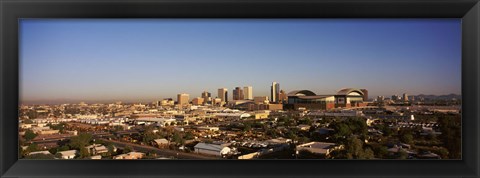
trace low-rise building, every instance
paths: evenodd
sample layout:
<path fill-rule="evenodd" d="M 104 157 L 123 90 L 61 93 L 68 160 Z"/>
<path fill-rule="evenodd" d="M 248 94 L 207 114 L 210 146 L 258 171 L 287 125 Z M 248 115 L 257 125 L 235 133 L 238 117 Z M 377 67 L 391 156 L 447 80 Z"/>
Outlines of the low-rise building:
<path fill-rule="evenodd" d="M 192 101 L 192 104 L 195 105 L 203 105 L 204 103 L 204 98 L 198 97 L 196 99 L 195 97 Z"/>
<path fill-rule="evenodd" d="M 59 158 L 64 159 L 73 159 L 78 155 L 78 151 L 76 150 L 66 150 L 68 151 L 63 151 L 57 152 L 56 156 Z"/>
<path fill-rule="evenodd" d="M 30 152 L 28 155 L 43 154 L 47 155 L 51 155 L 52 154 L 48 151 L 38 151 L 34 152 Z"/>
<path fill-rule="evenodd" d="M 256 112 L 252 114 L 255 116 L 255 119 L 265 119 L 269 117 L 270 112 Z"/>
<path fill-rule="evenodd" d="M 96 155 L 97 154 L 108 153 L 108 148 L 103 145 L 99 144 L 92 144 L 94 145 L 87 146 L 85 147 L 89 153 Z"/>
<path fill-rule="evenodd" d="M 122 154 L 118 155 L 113 157 L 113 159 L 140 159 L 144 157 L 145 155 L 145 153 L 137 152 L 128 152 L 130 153 Z"/>
<path fill-rule="evenodd" d="M 59 132 L 59 130 L 42 130 L 38 132 L 37 133 L 41 135 L 58 134 Z"/>
<path fill-rule="evenodd" d="M 214 127 L 204 126 L 200 126 L 202 127 L 197 127 L 197 130 L 202 131 L 219 131 L 219 127 Z"/>
<path fill-rule="evenodd" d="M 214 113 L 214 116 L 218 118 L 227 119 L 237 119 L 246 118 L 252 116 L 248 113 L 244 113 L 239 112 L 235 113 Z"/>
<path fill-rule="evenodd" d="M 312 153 L 319 154 L 327 155 L 328 156 L 330 152 L 336 149 L 341 149 L 342 147 L 343 146 L 339 146 L 334 143 L 320 142 L 311 142 L 307 143 L 296 146 L 296 151 L 297 155 L 300 151 L 304 150 L 308 151 Z"/>
<path fill-rule="evenodd" d="M 90 159 L 100 159 L 103 157 L 100 155 L 94 155 L 96 156 L 91 156 Z"/>
<path fill-rule="evenodd" d="M 229 154 L 231 150 L 229 147 L 222 145 L 218 144 L 200 143 L 199 143 L 194 146 L 195 153 L 206 154 L 208 155 L 221 156 Z"/>
<path fill-rule="evenodd" d="M 153 140 L 153 145 L 159 147 L 165 147 L 169 145 L 169 141 L 167 139 L 163 138 L 161 139 L 157 139 Z"/>

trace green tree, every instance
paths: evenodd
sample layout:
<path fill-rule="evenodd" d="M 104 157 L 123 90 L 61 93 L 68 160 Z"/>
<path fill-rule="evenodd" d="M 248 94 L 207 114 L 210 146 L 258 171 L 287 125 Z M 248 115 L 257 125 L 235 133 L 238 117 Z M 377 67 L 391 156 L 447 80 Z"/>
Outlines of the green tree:
<path fill-rule="evenodd" d="M 128 153 L 134 151 L 132 147 L 128 145 L 124 147 L 123 152 L 124 153 Z"/>
<path fill-rule="evenodd" d="M 49 126 L 51 129 L 56 130 L 60 130 L 58 131 L 63 132 L 64 129 L 66 125 L 65 123 L 61 123 L 54 125 L 50 123 L 46 125 Z"/>
<path fill-rule="evenodd" d="M 393 135 L 395 131 L 391 128 L 388 126 L 384 126 L 381 131 L 383 132 L 383 135 L 388 137 Z"/>
<path fill-rule="evenodd" d="M 408 153 L 403 150 L 400 150 L 398 153 L 398 158 L 401 159 L 407 159 L 408 157 Z"/>
<path fill-rule="evenodd" d="M 115 150 L 114 146 L 111 144 L 110 144 L 106 147 L 108 148 L 108 152 L 113 155 Z"/>
<path fill-rule="evenodd" d="M 372 146 L 373 150 L 374 154 L 375 152 L 376 157 L 381 158 L 387 158 L 389 151 L 388 153 L 388 148 L 385 146 L 378 144 L 376 144 Z"/>
<path fill-rule="evenodd" d="M 324 159 L 327 157 L 323 154 L 316 154 L 311 152 L 307 150 L 302 150 L 298 153 L 297 158 L 300 159 Z"/>
<path fill-rule="evenodd" d="M 26 154 L 37 151 L 41 151 L 40 150 L 37 144 L 33 143 L 34 144 L 30 144 L 23 153 L 24 154 Z"/>
<path fill-rule="evenodd" d="M 31 130 L 26 130 L 25 133 L 24 138 L 28 141 L 32 140 L 38 135 L 36 134 Z"/>
<path fill-rule="evenodd" d="M 301 143 L 306 143 L 310 141 L 311 140 L 307 137 L 298 137 L 298 142 Z"/>
<path fill-rule="evenodd" d="M 68 145 L 64 145 L 62 146 L 57 148 L 58 151 L 65 151 L 70 150 L 70 147 Z"/>
<path fill-rule="evenodd" d="M 50 148 L 48 151 L 52 154 L 56 154 L 58 150 L 57 148 Z"/>
<path fill-rule="evenodd" d="M 27 155 L 26 154 L 25 159 L 34 159 L 38 160 L 47 159 L 53 159 L 55 158 L 54 155 L 50 154 L 45 154 L 39 153 L 41 154 L 37 154 Z"/>
<path fill-rule="evenodd" d="M 251 126 L 252 127 L 250 122 L 245 122 L 244 124 L 243 131 L 247 131 L 246 132 L 251 130 Z"/>
<path fill-rule="evenodd" d="M 70 147 L 71 148 L 79 150 L 82 148 L 83 148 L 88 145 L 89 145 L 92 140 L 93 136 L 91 134 L 87 133 L 80 133 L 79 135 L 71 138 L 70 141 L 69 145 Z"/>
<path fill-rule="evenodd" d="M 455 116 L 449 115 L 443 115 L 439 117 L 438 121 L 440 126 L 440 130 L 442 134 L 438 137 L 442 140 L 444 146 L 448 151 L 450 160 L 451 159 L 457 159 L 461 158 L 461 117 L 456 115 Z"/>
<path fill-rule="evenodd" d="M 31 119 L 27 119 L 23 121 L 23 123 L 28 124 L 33 124 L 33 121 Z"/>
<path fill-rule="evenodd" d="M 266 129 L 266 134 L 272 137 L 273 138 L 277 138 L 278 136 L 279 135 L 277 130 L 272 128 L 271 128 L 267 130 Z"/>
<path fill-rule="evenodd" d="M 369 148 L 364 149 L 363 147 L 364 147 L 362 140 L 359 139 L 355 137 L 351 137 L 349 138 L 348 138 L 346 143 L 345 144 L 345 155 L 343 155 L 344 158 L 351 159 L 372 159 L 374 158 L 374 154 L 372 150 Z"/>
<path fill-rule="evenodd" d="M 190 132 L 186 132 L 185 135 L 185 139 L 188 140 L 194 139 L 194 137 L 193 133 L 189 131 Z"/>
<path fill-rule="evenodd" d="M 184 145 L 185 141 L 183 138 L 183 136 L 178 132 L 174 132 L 173 136 L 172 137 L 172 141 L 176 143 L 178 145 Z"/>
<path fill-rule="evenodd" d="M 407 144 L 411 144 L 413 143 L 413 139 L 414 139 L 412 134 L 406 133 L 408 134 L 404 134 L 400 136 L 400 140 L 405 143 Z"/>
<path fill-rule="evenodd" d="M 86 149 L 88 148 L 82 147 L 80 149 L 80 158 L 86 158 L 90 157 L 90 154 L 88 150 Z"/>

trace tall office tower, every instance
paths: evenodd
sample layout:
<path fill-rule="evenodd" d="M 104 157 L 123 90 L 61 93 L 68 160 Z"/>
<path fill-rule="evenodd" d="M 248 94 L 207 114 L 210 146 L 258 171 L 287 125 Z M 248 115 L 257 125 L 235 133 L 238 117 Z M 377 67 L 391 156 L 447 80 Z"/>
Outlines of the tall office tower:
<path fill-rule="evenodd" d="M 406 92 L 405 94 L 404 92 L 403 97 L 404 102 L 407 102 L 408 100 L 408 96 Z"/>
<path fill-rule="evenodd" d="M 278 100 L 279 98 L 279 102 L 284 103 L 286 103 L 288 97 L 287 96 L 286 92 L 284 90 L 280 90 L 279 96 Z"/>
<path fill-rule="evenodd" d="M 368 90 L 366 89 L 360 89 L 363 93 L 364 94 L 363 97 L 363 101 L 368 101 L 369 97 L 368 99 L 369 96 L 368 95 Z"/>
<path fill-rule="evenodd" d="M 229 100 L 228 95 L 228 91 L 226 91 L 225 94 L 225 101 L 227 104 Z"/>
<path fill-rule="evenodd" d="M 220 98 L 222 102 L 228 102 L 228 93 L 227 88 L 222 88 L 218 89 L 218 98 Z"/>
<path fill-rule="evenodd" d="M 276 82 L 272 82 L 271 91 L 271 101 L 273 102 L 277 102 L 278 100 L 279 95 L 280 91 L 280 84 Z"/>
<path fill-rule="evenodd" d="M 187 105 L 189 102 L 189 94 L 183 93 L 182 94 L 178 94 L 177 97 L 177 101 L 178 105 Z"/>
<path fill-rule="evenodd" d="M 384 96 L 377 96 L 377 102 L 383 102 L 384 100 Z"/>
<path fill-rule="evenodd" d="M 205 91 L 203 92 L 202 92 L 201 96 L 202 98 L 206 98 L 211 97 L 211 93 L 210 93 L 206 91 Z"/>
<path fill-rule="evenodd" d="M 243 91 L 240 87 L 236 87 L 233 91 L 233 100 L 242 100 L 244 99 L 244 95 Z"/>
<path fill-rule="evenodd" d="M 203 98 L 203 102 L 204 102 L 203 104 L 211 103 L 211 93 L 210 93 L 206 91 L 204 91 L 203 93 L 202 91 L 201 98 Z"/>
<path fill-rule="evenodd" d="M 396 101 L 399 100 L 399 96 L 397 95 L 392 95 L 391 98 L 392 101 Z"/>
<path fill-rule="evenodd" d="M 277 102 L 278 102 L 279 98 L 280 90 L 280 85 L 281 84 L 277 83 L 275 89 L 277 90 L 275 90 Z"/>
<path fill-rule="evenodd" d="M 253 90 L 252 86 L 248 86 L 244 87 L 244 98 L 250 100 L 254 99 L 253 98 Z"/>

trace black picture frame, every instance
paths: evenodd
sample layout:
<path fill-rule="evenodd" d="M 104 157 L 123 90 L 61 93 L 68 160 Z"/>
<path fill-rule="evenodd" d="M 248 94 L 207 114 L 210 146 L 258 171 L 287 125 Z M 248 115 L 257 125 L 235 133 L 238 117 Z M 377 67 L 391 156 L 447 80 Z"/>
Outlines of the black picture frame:
<path fill-rule="evenodd" d="M 480 17 L 480 4 L 478 0 L 311 0 L 142 0 L 26 0 L 0 0 L 1 37 L 0 88 L 0 176 L 5 177 L 138 177 L 300 177 L 469 177 L 479 177 L 479 119 L 480 109 L 479 105 Z M 462 160 L 405 160 L 248 160 L 170 160 L 166 161 L 148 160 L 126 160 L 120 161 L 102 160 L 98 161 L 92 160 L 18 160 L 18 80 L 19 76 L 18 45 L 18 18 L 462 18 Z"/>

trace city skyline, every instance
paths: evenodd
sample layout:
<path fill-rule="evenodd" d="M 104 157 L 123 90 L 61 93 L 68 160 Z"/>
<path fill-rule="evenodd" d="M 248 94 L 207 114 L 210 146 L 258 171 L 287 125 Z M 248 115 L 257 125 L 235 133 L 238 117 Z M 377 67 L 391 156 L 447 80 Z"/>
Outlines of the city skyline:
<path fill-rule="evenodd" d="M 165 98 L 174 98 L 180 93 L 188 93 L 191 99 L 200 96 L 203 91 L 211 92 L 214 98 L 219 88 L 227 88 L 229 100 L 235 87 L 253 86 L 253 96 L 270 96 L 270 86 L 273 81 L 280 83 L 280 88 L 286 92 L 301 89 L 308 89 L 320 94 L 333 94 L 342 88 L 364 88 L 369 90 L 370 98 L 380 95 L 387 96 L 405 93 L 410 95 L 427 94 L 443 95 L 452 93 L 461 95 L 461 35 L 460 20 L 453 19 L 443 20 L 292 20 L 51 20 L 25 19 L 20 21 L 20 98 L 22 102 L 47 100 L 146 101 L 153 101 Z"/>

